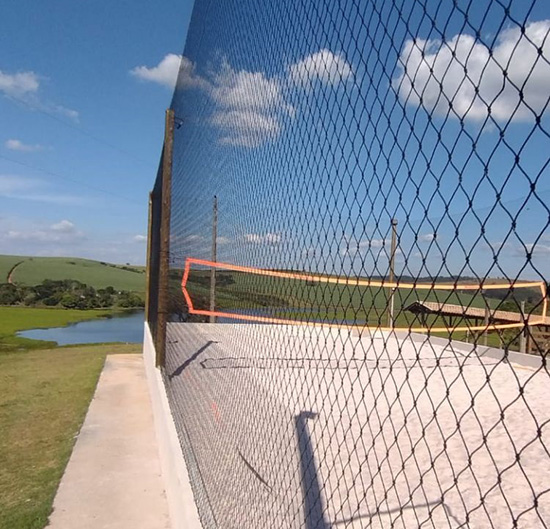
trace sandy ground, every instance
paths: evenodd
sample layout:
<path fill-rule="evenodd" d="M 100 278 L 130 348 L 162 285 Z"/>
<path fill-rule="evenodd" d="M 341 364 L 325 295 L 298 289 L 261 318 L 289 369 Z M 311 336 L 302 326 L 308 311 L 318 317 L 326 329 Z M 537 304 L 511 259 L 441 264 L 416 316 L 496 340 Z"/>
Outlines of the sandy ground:
<path fill-rule="evenodd" d="M 466 344 L 460 348 L 381 335 L 358 337 L 345 330 L 283 326 L 232 324 L 170 324 L 166 374 L 168 392 L 205 527 L 236 528 L 286 527 L 457 528 L 537 528 L 550 526 L 550 438 L 549 373 L 480 356 Z"/>

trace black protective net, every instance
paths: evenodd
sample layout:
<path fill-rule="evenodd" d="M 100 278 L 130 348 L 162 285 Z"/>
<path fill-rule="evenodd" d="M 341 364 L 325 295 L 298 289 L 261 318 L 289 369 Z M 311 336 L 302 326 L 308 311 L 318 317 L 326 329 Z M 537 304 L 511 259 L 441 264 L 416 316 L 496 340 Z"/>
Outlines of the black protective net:
<path fill-rule="evenodd" d="M 151 234 L 149 322 L 155 332 L 157 312 L 168 313 L 163 357 L 165 382 L 204 528 L 331 527 L 537 528 L 550 526 L 550 416 L 547 353 L 550 338 L 546 286 L 550 270 L 550 116 L 550 4 L 545 0 L 409 0 L 319 1 L 196 0 L 171 110 L 174 114 L 170 233 L 157 233 L 162 223 L 157 219 Z M 159 275 L 163 234 L 169 242 L 169 273 Z M 158 303 L 163 287 L 171 294 Z"/>

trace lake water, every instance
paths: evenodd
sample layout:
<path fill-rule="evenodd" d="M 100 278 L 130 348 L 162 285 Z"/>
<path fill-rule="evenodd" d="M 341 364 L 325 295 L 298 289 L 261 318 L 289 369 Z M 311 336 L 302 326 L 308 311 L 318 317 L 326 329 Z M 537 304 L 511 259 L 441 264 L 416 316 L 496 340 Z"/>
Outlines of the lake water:
<path fill-rule="evenodd" d="M 22 337 L 39 340 L 54 341 L 61 345 L 98 343 L 109 342 L 139 343 L 143 342 L 144 322 L 144 311 L 139 311 L 133 313 L 81 322 L 62 327 L 43 329 L 34 329 L 20 332 L 16 334 Z"/>

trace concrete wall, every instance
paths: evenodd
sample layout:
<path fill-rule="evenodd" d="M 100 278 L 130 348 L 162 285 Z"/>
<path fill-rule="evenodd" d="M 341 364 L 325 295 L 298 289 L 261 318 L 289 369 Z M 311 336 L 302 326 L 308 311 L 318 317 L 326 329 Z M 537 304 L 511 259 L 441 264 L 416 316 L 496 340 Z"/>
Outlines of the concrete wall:
<path fill-rule="evenodd" d="M 536 369 L 541 367 L 543 360 L 542 355 L 530 354 L 526 354 L 513 351 L 506 351 L 502 349 L 477 344 L 473 344 L 440 337 L 428 336 L 424 334 L 416 333 L 410 333 L 410 338 L 413 342 L 418 343 L 428 342 L 445 347 L 449 347 L 464 354 L 474 353 L 481 357 L 485 357 L 500 360 L 505 359 L 510 362 L 519 365 Z M 404 337 L 408 333 L 403 333 Z"/>
<path fill-rule="evenodd" d="M 502 349 L 458 341 L 440 337 L 430 336 L 426 334 L 400 330 L 396 330 L 392 332 L 366 329 L 354 329 L 353 335 L 367 338 L 383 340 L 393 336 L 399 340 L 409 340 L 420 345 L 429 343 L 443 347 L 448 347 L 453 350 L 465 354 L 475 354 L 481 357 L 485 357 L 500 360 L 504 359 L 512 363 L 522 366 L 537 369 L 547 362 L 541 354 L 526 354 L 513 351 L 506 351 Z"/>
<path fill-rule="evenodd" d="M 167 496 L 172 529 L 201 529 L 201 525 L 193 495 L 185 462 L 170 409 L 161 373 L 155 366 L 155 351 L 151 335 L 147 323 L 145 323 L 143 352 L 149 389 L 152 403 L 156 434 L 158 442 L 163 478 Z"/>

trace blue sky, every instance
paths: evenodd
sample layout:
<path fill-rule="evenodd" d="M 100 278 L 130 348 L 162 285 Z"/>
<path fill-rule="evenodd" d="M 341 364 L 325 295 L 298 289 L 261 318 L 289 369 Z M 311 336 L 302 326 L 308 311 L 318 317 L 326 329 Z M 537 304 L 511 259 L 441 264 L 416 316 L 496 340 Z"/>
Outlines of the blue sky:
<path fill-rule="evenodd" d="M 387 274 L 390 218 L 398 218 L 400 234 L 399 272 L 425 276 L 452 274 L 542 278 L 550 274 L 549 200 L 550 196 L 549 150 L 550 8 L 545 1 L 513 2 L 508 12 L 500 2 L 383 1 L 298 3 L 286 0 L 260 7 L 254 0 L 217 4 L 201 3 L 191 27 L 174 107 L 185 124 L 176 134 L 176 182 L 174 191 L 179 200 L 173 221 L 173 233 L 181 242 L 174 246 L 174 258 L 209 256 L 210 204 L 213 193 L 219 195 L 221 258 L 234 263 L 311 269 L 331 273 Z M 518 86 L 523 86 L 526 103 L 520 103 Z M 533 41 L 543 48 L 540 59 Z"/>
<path fill-rule="evenodd" d="M 91 2 L 64 0 L 43 2 L 20 0 L 3 9 L 0 19 L 0 253 L 81 256 L 116 262 L 144 263 L 148 193 L 155 177 L 163 138 L 164 110 L 170 105 L 172 86 L 148 82 L 131 73 L 136 67 L 157 65 L 168 53 L 180 54 L 183 48 L 193 0 L 166 0 L 161 5 L 146 0 L 118 1 L 102 0 Z"/>
<path fill-rule="evenodd" d="M 550 238 L 547 205 L 550 201 L 549 153 L 550 7 L 542 0 L 513 3 L 508 13 L 499 2 L 386 1 L 297 3 L 291 0 L 262 4 L 254 0 L 200 3 L 191 27 L 173 107 L 184 126 L 176 132 L 174 201 L 172 225 L 173 258 L 209 256 L 211 196 L 218 194 L 220 205 L 220 258 L 234 263 L 303 268 L 332 273 L 387 274 L 390 217 L 400 220 L 399 272 L 417 275 L 457 274 L 540 278 L 550 274 Z M 149 1 L 79 3 L 57 0 L 44 5 L 24 0 L 11 7 L 0 22 L 0 253 L 85 256 L 118 262 L 144 262 L 147 195 L 156 173 L 162 141 L 164 110 L 170 103 L 192 5 L 188 2 L 165 2 L 161 11 Z M 517 87 L 533 69 L 524 90 L 528 105 L 518 104 L 518 90 L 501 75 L 505 64 Z M 542 59 L 520 31 L 523 24 L 530 39 L 542 42 Z M 464 62 L 479 90 L 464 80 Z M 541 125 L 534 127 L 534 114 L 541 115 Z M 490 49 L 495 58 L 484 68 Z"/>

